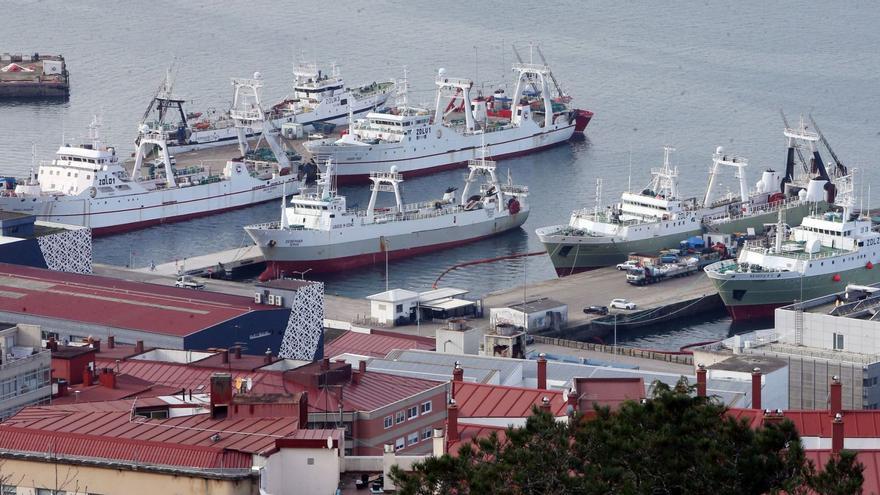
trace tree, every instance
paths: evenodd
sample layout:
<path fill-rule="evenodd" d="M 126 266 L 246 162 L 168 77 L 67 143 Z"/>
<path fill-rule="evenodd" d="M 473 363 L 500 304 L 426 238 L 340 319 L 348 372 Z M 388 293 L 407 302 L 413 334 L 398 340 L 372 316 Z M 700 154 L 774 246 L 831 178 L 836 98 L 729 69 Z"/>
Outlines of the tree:
<path fill-rule="evenodd" d="M 577 414 L 567 422 L 559 422 L 550 414 L 535 408 L 523 427 L 507 429 L 503 435 L 492 435 L 461 446 L 457 456 L 430 457 L 414 466 L 410 473 L 394 468 L 391 474 L 401 494 L 421 495 L 446 494 L 671 494 L 710 493 L 714 495 L 781 493 L 806 493 L 808 489 L 820 494 L 839 495 L 861 493 L 862 468 L 853 454 L 846 453 L 834 458 L 819 474 L 805 455 L 797 432 L 791 422 L 771 423 L 755 428 L 729 414 L 725 406 L 714 399 L 696 396 L 684 377 L 674 389 L 658 382 L 651 400 L 624 403 L 615 411 L 600 406 L 586 415 Z"/>

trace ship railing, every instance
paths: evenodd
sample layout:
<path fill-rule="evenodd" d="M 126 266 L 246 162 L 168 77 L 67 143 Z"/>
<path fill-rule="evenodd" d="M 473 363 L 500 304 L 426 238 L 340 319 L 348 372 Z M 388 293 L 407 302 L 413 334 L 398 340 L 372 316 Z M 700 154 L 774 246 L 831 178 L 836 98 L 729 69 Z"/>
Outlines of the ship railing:
<path fill-rule="evenodd" d="M 583 208 L 574 212 L 573 215 L 578 218 L 589 219 L 604 223 L 612 223 L 618 225 L 624 226 L 640 224 L 645 222 L 639 219 L 619 220 L 613 220 L 611 215 L 603 211 L 596 212 L 589 208 Z"/>
<path fill-rule="evenodd" d="M 806 261 L 821 260 L 840 256 L 850 251 L 834 249 L 835 250 L 816 253 L 809 253 L 787 252 L 778 253 L 773 249 L 765 246 L 759 241 L 746 241 L 743 249 L 748 251 L 766 255 L 771 254 L 793 259 Z M 785 270 L 778 270 L 768 269 L 767 271 L 787 271 Z"/>
<path fill-rule="evenodd" d="M 361 210 L 357 212 L 357 216 L 361 218 L 361 224 L 376 223 L 386 223 L 433 218 L 444 216 L 455 213 L 463 209 L 459 204 L 454 206 L 446 205 L 446 207 L 426 212 L 399 212 L 394 208 L 385 213 L 374 214 L 374 218 L 372 222 L 367 222 L 368 218 L 365 210 Z M 433 207 L 432 202 L 427 205 Z"/>
<path fill-rule="evenodd" d="M 779 202 L 768 203 L 764 205 L 749 208 L 747 213 L 739 209 L 737 214 L 721 213 L 705 217 L 703 221 L 707 223 L 722 223 L 750 217 L 760 214 L 775 212 L 800 204 L 802 202 L 797 198 L 792 198 L 787 200 Z"/>

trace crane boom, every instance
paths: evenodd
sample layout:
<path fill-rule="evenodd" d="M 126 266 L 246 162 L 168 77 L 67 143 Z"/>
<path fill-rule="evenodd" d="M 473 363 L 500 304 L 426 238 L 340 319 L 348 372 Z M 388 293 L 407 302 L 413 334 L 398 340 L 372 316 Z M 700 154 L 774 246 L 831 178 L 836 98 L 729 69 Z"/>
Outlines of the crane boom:
<path fill-rule="evenodd" d="M 513 51 L 517 59 L 520 64 L 523 64 L 524 62 L 522 58 L 518 52 L 515 45 L 512 45 Z M 531 88 L 534 93 L 538 93 L 537 87 L 536 86 L 534 82 L 530 82 L 529 84 Z M 519 99 L 521 95 L 515 95 L 516 98 Z"/>
<path fill-rule="evenodd" d="M 836 167 L 836 171 L 839 176 L 847 175 L 847 169 L 845 165 L 841 162 L 835 152 L 833 151 L 824 135 L 816 123 L 811 114 L 808 115 L 810 121 L 824 146 L 829 152 L 835 162 Z"/>
<path fill-rule="evenodd" d="M 550 70 L 546 60 L 539 46 L 535 46 L 536 50 L 544 65 L 548 67 L 549 75 L 557 91 L 558 96 L 563 97 L 565 94 L 552 71 Z"/>

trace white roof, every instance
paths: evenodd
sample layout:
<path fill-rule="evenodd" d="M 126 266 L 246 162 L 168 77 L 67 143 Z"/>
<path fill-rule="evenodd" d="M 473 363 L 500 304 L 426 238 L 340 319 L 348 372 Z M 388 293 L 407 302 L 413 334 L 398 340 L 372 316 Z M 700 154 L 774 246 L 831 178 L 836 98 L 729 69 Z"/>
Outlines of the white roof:
<path fill-rule="evenodd" d="M 451 288 L 440 288 L 419 293 L 419 298 L 422 303 L 427 303 L 441 299 L 451 298 L 465 294 L 466 294 L 470 291 L 465 289 Z"/>
<path fill-rule="evenodd" d="M 392 303 L 419 299 L 419 293 L 405 289 L 396 288 L 383 292 L 367 296 L 367 299 L 375 301 L 388 302 Z"/>
<path fill-rule="evenodd" d="M 448 310 L 475 305 L 475 302 L 461 299 L 450 298 L 443 300 L 437 300 L 421 304 L 422 307 L 426 307 L 430 309 L 444 310 Z"/>

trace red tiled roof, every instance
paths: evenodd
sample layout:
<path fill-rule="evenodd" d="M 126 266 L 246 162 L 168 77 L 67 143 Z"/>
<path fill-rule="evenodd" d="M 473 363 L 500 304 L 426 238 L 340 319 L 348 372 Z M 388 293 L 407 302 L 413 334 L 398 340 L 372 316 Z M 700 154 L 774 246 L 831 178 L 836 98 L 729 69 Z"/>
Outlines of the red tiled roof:
<path fill-rule="evenodd" d="M 863 464 L 865 468 L 863 474 L 864 479 L 862 487 L 863 493 L 868 494 L 876 494 L 880 493 L 880 451 L 876 450 L 857 450 L 857 460 Z M 817 469 L 822 470 L 833 454 L 828 450 L 807 450 L 805 453 L 806 457 L 815 463 Z"/>
<path fill-rule="evenodd" d="M 132 376 L 120 373 L 116 378 L 116 388 L 110 388 L 97 384 L 88 387 L 74 386 L 68 390 L 68 395 L 53 399 L 53 404 L 78 402 L 93 402 L 112 401 L 126 398 L 141 397 L 152 397 L 164 395 L 171 395 L 179 391 L 179 388 L 164 386 Z"/>
<path fill-rule="evenodd" d="M 365 355 L 372 357 L 384 357 L 393 350 L 402 349 L 435 350 L 434 341 L 430 339 L 411 337 L 413 336 L 380 334 L 375 332 L 370 334 L 351 331 L 347 331 L 329 343 L 325 345 L 324 356 L 333 357 L 346 353 Z"/>
<path fill-rule="evenodd" d="M 828 411 L 784 411 L 784 417 L 792 421 L 802 437 L 831 437 L 832 425 L 832 417 Z M 880 412 L 872 410 L 843 411 L 844 429 L 844 437 L 849 438 L 880 438 Z"/>
<path fill-rule="evenodd" d="M 529 388 L 513 387 L 465 382 L 452 382 L 454 389 L 454 398 L 459 408 L 459 418 L 476 417 L 523 418 L 531 415 L 533 406 L 541 404 L 544 397 L 550 398 L 551 404 L 551 413 L 558 417 L 566 414 L 566 405 L 561 392 Z"/>
<path fill-rule="evenodd" d="M 346 383 L 343 392 L 343 402 L 344 410 L 372 411 L 430 389 L 444 387 L 445 383 L 369 371 L 361 376 L 359 384 Z M 228 371 L 224 368 L 213 368 L 190 366 L 182 364 L 137 360 L 129 360 L 118 363 L 120 373 L 131 375 L 150 382 L 178 389 L 199 389 L 204 392 L 208 390 L 211 374 L 218 371 Z M 252 392 L 258 394 L 308 392 L 309 397 L 309 408 L 313 411 L 338 411 L 339 403 L 336 389 L 328 391 L 309 388 L 289 380 L 282 380 L 283 374 L 279 371 L 258 371 L 248 372 L 233 369 L 231 373 L 234 381 L 237 377 L 252 379 Z"/>
<path fill-rule="evenodd" d="M 507 427 L 493 426 L 459 425 L 459 440 L 447 442 L 446 452 L 453 456 L 457 455 L 460 447 L 465 444 L 470 443 L 476 439 L 488 437 L 493 432 L 497 434 L 499 439 L 503 441 L 506 436 L 506 431 Z"/>
<path fill-rule="evenodd" d="M 213 420 L 206 414 L 158 420 L 132 419 L 128 411 L 96 412 L 58 408 L 51 406 L 28 407 L 0 425 L 0 448 L 41 453 L 51 453 L 158 465 L 197 468 L 248 468 L 251 464 L 250 454 L 261 454 L 274 448 L 275 440 L 289 436 L 297 430 L 297 417 L 271 418 L 241 418 Z"/>
<path fill-rule="evenodd" d="M 0 311 L 82 322 L 177 336 L 184 336 L 255 310 L 276 309 L 269 306 L 255 304 L 251 298 L 210 292 L 192 290 L 90 275 L 83 275 L 0 263 L 0 285 L 5 293 L 15 293 L 14 298 L 8 295 L 0 298 Z"/>

